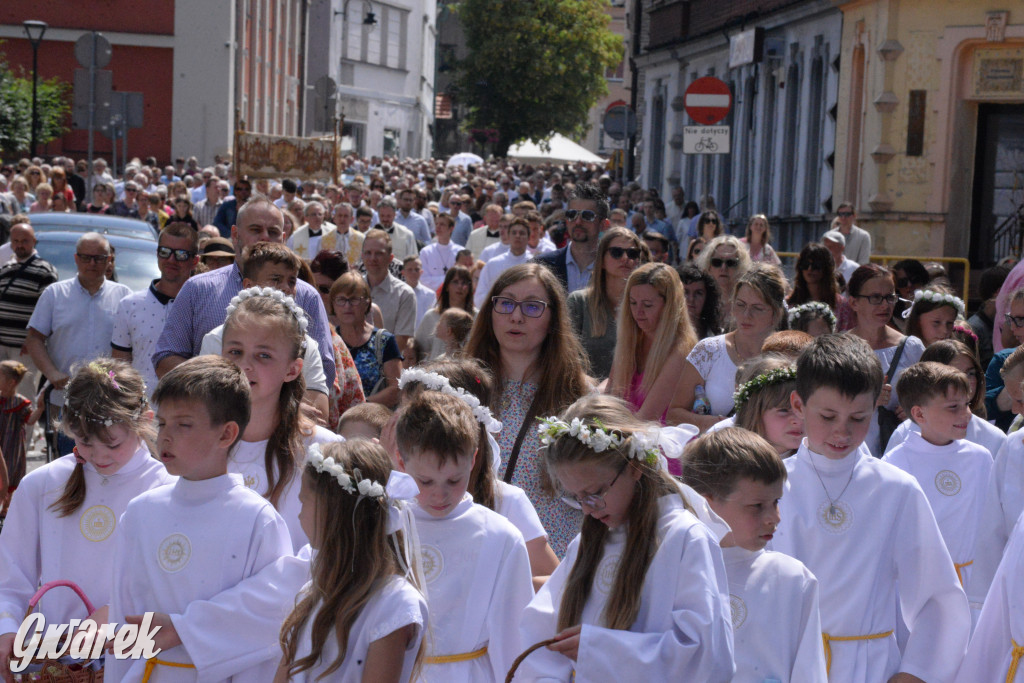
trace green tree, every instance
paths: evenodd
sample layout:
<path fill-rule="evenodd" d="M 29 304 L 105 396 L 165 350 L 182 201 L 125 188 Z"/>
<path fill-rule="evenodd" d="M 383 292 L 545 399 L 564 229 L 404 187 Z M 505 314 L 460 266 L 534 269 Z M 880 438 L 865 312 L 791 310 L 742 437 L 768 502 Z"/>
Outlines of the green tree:
<path fill-rule="evenodd" d="M 468 107 L 467 128 L 496 130 L 495 155 L 504 156 L 510 146 L 522 140 L 543 141 L 554 131 L 575 139 L 587 133 L 589 111 L 600 97 L 607 93 L 605 71 L 619 64 L 623 56 L 622 38 L 608 30 L 607 0 L 461 0 L 455 8 L 466 35 L 468 54 L 458 65 L 458 96 Z"/>
<path fill-rule="evenodd" d="M 0 55 L 0 150 L 6 157 L 28 150 L 31 139 L 32 75 L 14 74 Z M 38 81 L 37 92 L 38 126 L 37 131 L 38 144 L 43 145 L 61 136 L 68 131 L 67 121 L 70 110 L 70 84 L 57 78 Z"/>

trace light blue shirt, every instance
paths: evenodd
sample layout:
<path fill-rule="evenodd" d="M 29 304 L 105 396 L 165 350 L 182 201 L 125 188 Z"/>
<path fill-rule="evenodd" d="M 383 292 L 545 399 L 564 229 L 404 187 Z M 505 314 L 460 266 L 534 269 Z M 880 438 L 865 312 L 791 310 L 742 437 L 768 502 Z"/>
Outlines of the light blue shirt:
<path fill-rule="evenodd" d="M 130 287 L 106 279 L 95 294 L 90 294 L 81 284 L 76 276 L 50 285 L 44 290 L 27 325 L 46 337 L 47 352 L 54 364 L 61 372 L 70 374 L 73 363 L 110 356 L 114 321 L 120 300 L 133 293 Z M 55 390 L 51 393 L 50 402 L 55 405 L 63 406 L 64 392 Z"/>
<path fill-rule="evenodd" d="M 426 220 L 420 215 L 414 211 L 410 211 L 408 215 L 403 215 L 402 211 L 397 211 L 394 222 L 402 225 L 412 232 L 415 238 L 423 244 L 429 244 L 431 241 L 431 235 Z"/>
<path fill-rule="evenodd" d="M 569 293 L 586 288 L 589 284 L 596 260 L 585 268 L 581 268 L 575 261 L 573 255 L 570 243 L 566 250 L 566 264 L 568 288 Z"/>
<path fill-rule="evenodd" d="M 451 242 L 465 245 L 473 229 L 472 219 L 466 214 L 460 211 L 456 217 L 456 222 L 451 239 Z"/>

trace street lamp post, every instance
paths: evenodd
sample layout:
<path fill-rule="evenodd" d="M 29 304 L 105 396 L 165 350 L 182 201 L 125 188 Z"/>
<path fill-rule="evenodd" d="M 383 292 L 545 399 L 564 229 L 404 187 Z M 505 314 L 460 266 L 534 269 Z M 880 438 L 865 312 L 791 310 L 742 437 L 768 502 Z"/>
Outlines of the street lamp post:
<path fill-rule="evenodd" d="M 37 101 L 38 69 L 38 48 L 48 27 L 46 22 L 35 20 L 25 20 L 23 24 L 24 29 L 32 48 L 33 57 L 32 62 L 33 82 L 32 97 L 31 143 L 30 148 L 32 157 L 36 156 L 38 122 Z"/>

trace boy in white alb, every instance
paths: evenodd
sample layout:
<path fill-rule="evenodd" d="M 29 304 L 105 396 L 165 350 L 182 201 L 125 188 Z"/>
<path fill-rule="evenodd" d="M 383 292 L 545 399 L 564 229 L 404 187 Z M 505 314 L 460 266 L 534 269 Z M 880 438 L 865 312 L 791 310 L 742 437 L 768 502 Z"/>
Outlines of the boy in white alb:
<path fill-rule="evenodd" d="M 818 604 L 818 581 L 801 562 L 782 553 L 765 550 L 780 520 L 778 506 L 786 479 L 786 468 L 774 447 L 759 435 L 739 428 L 728 428 L 707 434 L 690 444 L 684 453 L 681 478 L 708 500 L 711 507 L 732 529 L 721 541 L 729 587 L 736 671 L 731 683 L 762 683 L 767 680 L 787 681 L 791 683 L 823 683 L 827 680 Z"/>
<path fill-rule="evenodd" d="M 428 602 L 430 631 L 422 680 L 439 683 L 483 683 L 502 680 L 521 649 L 518 628 L 520 615 L 533 596 L 529 558 L 521 533 L 501 515 L 473 502 L 466 489 L 478 449 L 479 427 L 469 407 L 459 399 L 434 391 L 423 391 L 401 410 L 396 429 L 400 468 L 412 476 L 421 490 L 413 509 L 419 535 Z"/>
<path fill-rule="evenodd" d="M 883 459 L 914 477 L 925 493 L 961 582 L 974 610 L 980 610 L 985 592 L 976 592 L 970 581 L 980 515 L 992 465 L 991 456 L 983 446 L 964 440 L 972 417 L 968 380 L 964 374 L 952 367 L 934 362 L 920 362 L 905 370 L 898 381 L 897 390 L 901 406 L 921 431 L 908 431 L 906 440 L 892 449 Z"/>
<path fill-rule="evenodd" d="M 793 409 L 804 419 L 806 435 L 796 455 L 785 460 L 788 476 L 779 524 L 772 547 L 800 560 L 819 579 L 821 620 L 829 680 L 846 683 L 902 683 L 951 680 L 966 650 L 971 624 L 970 608 L 927 500 L 914 478 L 897 468 L 873 458 L 863 445 L 883 381 L 881 366 L 867 342 L 849 335 L 822 335 L 803 351 L 797 362 L 797 388 L 792 397 Z M 895 636 L 898 605 L 909 634 L 902 653 Z"/>
<path fill-rule="evenodd" d="M 236 620 L 224 620 L 218 645 L 223 663 L 215 677 L 209 672 L 196 670 L 185 635 L 190 630 L 184 616 L 192 603 L 210 600 L 293 551 L 286 525 L 268 501 L 244 486 L 241 476 L 227 474 L 228 455 L 249 418 L 249 387 L 244 375 L 230 362 L 214 356 L 200 356 L 186 361 L 163 377 L 153 396 L 158 408 L 158 452 L 169 472 L 181 478 L 174 484 L 154 489 L 132 500 L 121 519 L 122 533 L 116 545 L 110 620 L 122 624 L 146 612 L 155 612 L 153 623 L 162 627 L 153 640 L 161 650 L 154 659 L 131 661 L 106 657 L 106 677 L 111 681 L 134 682 L 152 679 L 156 683 L 205 680 L 232 680 L 246 683 L 272 680 L 274 668 L 265 648 L 249 649 L 244 638 L 235 638 L 233 633 L 246 627 Z"/>

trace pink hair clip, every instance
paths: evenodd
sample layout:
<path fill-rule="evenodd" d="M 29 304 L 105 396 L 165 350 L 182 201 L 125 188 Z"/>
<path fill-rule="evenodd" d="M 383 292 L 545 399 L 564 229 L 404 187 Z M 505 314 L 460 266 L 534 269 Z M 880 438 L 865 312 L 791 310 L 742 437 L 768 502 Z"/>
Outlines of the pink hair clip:
<path fill-rule="evenodd" d="M 112 371 L 108 371 L 108 375 L 114 388 L 118 390 L 121 389 L 119 385 L 116 380 L 114 371 L 110 370 Z"/>

